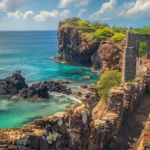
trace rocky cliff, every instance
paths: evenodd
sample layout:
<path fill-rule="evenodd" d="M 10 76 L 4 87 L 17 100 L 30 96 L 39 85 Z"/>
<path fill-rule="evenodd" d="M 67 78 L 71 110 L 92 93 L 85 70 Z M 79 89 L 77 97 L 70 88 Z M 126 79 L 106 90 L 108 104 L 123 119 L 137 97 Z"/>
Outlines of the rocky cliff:
<path fill-rule="evenodd" d="M 95 41 L 87 42 L 83 41 L 79 28 L 80 27 L 74 27 L 66 25 L 60 23 L 58 31 L 59 50 L 59 51 L 55 59 L 60 62 L 73 64 L 78 65 L 92 66 L 91 65 L 91 56 L 97 51 L 99 46 L 99 42 Z"/>
<path fill-rule="evenodd" d="M 102 68 L 100 69 L 104 72 L 108 70 L 117 70 L 122 71 L 123 60 L 123 56 L 124 52 L 123 52 L 122 48 L 121 48 L 114 43 L 110 41 L 102 41 L 100 47 L 98 51 L 101 59 Z"/>
<path fill-rule="evenodd" d="M 119 42 L 115 42 L 110 37 L 106 36 L 111 33 L 113 37 L 114 33 L 115 34 L 110 27 L 105 26 L 104 29 L 97 29 L 92 23 L 88 22 L 78 19 L 68 19 L 68 20 L 61 21 L 59 25 L 58 34 L 59 50 L 55 58 L 55 60 L 62 63 L 66 63 L 78 65 L 91 66 L 95 69 L 98 70 L 102 70 L 102 72 L 106 71 L 107 70 L 113 70 L 115 69 L 121 71 L 122 69 L 123 47 L 119 45 L 125 44 L 124 38 L 123 40 L 122 38 Z M 99 33 L 98 35 L 97 37 L 97 32 Z M 81 23 L 83 24 L 81 27 Z"/>

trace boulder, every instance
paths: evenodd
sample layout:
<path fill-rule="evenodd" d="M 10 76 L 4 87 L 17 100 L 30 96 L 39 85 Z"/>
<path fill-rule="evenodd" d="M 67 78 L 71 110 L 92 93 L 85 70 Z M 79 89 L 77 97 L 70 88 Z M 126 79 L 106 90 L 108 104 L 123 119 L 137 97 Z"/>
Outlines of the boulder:
<path fill-rule="evenodd" d="M 0 95 L 12 95 L 10 96 L 17 95 L 18 93 L 18 91 L 24 88 L 27 88 L 28 86 L 25 81 L 25 80 L 21 75 L 21 71 L 17 70 L 11 77 L 8 77 L 2 80 L 0 80 Z"/>
<path fill-rule="evenodd" d="M 7 79 L 0 80 L 0 95 L 1 97 L 6 96 L 15 97 L 13 96 L 18 96 L 25 99 L 36 99 L 34 100 L 48 99 L 49 97 L 48 91 L 52 92 L 63 93 L 69 95 L 72 93 L 71 89 L 66 87 L 65 83 L 66 84 L 69 82 L 51 81 L 47 81 L 34 84 L 33 84 L 30 86 L 29 86 L 25 83 L 25 79 L 21 76 L 21 71 L 17 71 L 10 77 L 5 78 Z"/>

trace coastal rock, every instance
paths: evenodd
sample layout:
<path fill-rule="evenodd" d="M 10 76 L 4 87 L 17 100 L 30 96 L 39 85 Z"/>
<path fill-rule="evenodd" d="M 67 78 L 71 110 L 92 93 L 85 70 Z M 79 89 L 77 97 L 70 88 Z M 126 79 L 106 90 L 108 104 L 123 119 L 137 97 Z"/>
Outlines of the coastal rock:
<path fill-rule="evenodd" d="M 91 77 L 89 76 L 82 76 L 83 79 L 91 79 Z"/>
<path fill-rule="evenodd" d="M 10 77 L 5 78 L 7 79 L 0 80 L 0 96 L 3 97 L 12 97 L 10 98 L 15 99 L 19 97 L 20 97 L 24 99 L 28 98 L 29 99 L 40 100 L 49 98 L 49 93 L 47 92 L 54 92 L 61 93 L 69 95 L 72 93 L 71 89 L 66 86 L 65 84 L 68 84 L 68 82 L 58 81 L 47 81 L 34 84 L 33 84 L 29 86 L 26 84 L 25 80 L 21 75 L 21 71 L 17 71 Z"/>
<path fill-rule="evenodd" d="M 102 72 L 104 72 L 108 70 L 117 70 L 121 71 L 122 70 L 123 62 L 123 55 L 124 53 L 122 49 L 118 46 L 116 45 L 118 44 L 113 43 L 110 41 L 103 41 L 102 40 L 101 45 L 99 49 L 99 54 L 101 59 L 102 65 Z"/>
<path fill-rule="evenodd" d="M 60 62 L 73 64 L 80 65 L 91 66 L 91 56 L 97 51 L 99 46 L 99 42 L 94 41 L 89 43 L 83 41 L 80 31 L 78 27 L 66 26 L 64 23 L 63 25 L 60 21 L 58 32 L 59 47 L 59 51 L 55 59 Z"/>
<path fill-rule="evenodd" d="M 100 55 L 100 51 L 99 50 L 97 51 L 93 54 L 91 58 L 92 66 L 93 68 L 97 70 L 97 69 L 101 69 L 102 65 L 102 61 Z"/>
<path fill-rule="evenodd" d="M 2 80 L 0 80 L 0 94 L 1 96 L 5 95 L 9 95 L 12 96 L 18 94 L 18 91 L 24 88 L 28 88 L 28 86 L 25 82 L 25 80 L 21 75 L 21 71 L 17 70 L 19 71 L 17 71 L 10 77 L 8 77 Z"/>

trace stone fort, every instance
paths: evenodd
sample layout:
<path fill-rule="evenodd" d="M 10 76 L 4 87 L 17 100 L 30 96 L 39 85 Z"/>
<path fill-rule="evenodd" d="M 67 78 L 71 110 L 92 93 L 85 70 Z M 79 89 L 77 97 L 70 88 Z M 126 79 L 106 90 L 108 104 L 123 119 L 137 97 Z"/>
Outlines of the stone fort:
<path fill-rule="evenodd" d="M 124 52 L 124 59 L 123 63 L 124 61 L 123 72 L 123 82 L 125 82 L 130 81 L 136 77 L 136 69 L 137 57 L 139 57 L 139 43 L 142 42 L 146 42 L 147 46 L 146 50 L 147 50 L 146 56 L 149 60 L 150 58 L 150 34 L 137 34 L 130 31 L 128 31 L 127 35 L 126 46 Z"/>

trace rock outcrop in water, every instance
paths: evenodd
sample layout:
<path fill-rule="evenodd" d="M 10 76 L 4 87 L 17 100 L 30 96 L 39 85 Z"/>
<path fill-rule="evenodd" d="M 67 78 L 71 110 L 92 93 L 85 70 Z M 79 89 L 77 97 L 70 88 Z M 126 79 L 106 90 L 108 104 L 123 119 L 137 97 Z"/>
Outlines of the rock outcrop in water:
<path fill-rule="evenodd" d="M 122 44 L 122 41 L 124 41 L 124 39 L 118 42 L 116 42 L 112 41 L 110 37 L 107 37 L 107 32 L 111 32 L 112 28 L 111 30 L 107 25 L 104 25 L 104 29 L 101 29 L 101 25 L 100 24 L 100 29 L 95 27 L 92 23 L 82 20 L 78 18 L 73 18 L 75 19 L 71 19 L 65 20 L 60 22 L 58 32 L 59 50 L 55 58 L 55 60 L 62 63 L 66 63 L 78 65 L 92 66 L 94 69 L 98 70 L 102 70 L 102 72 L 106 70 L 111 70 L 116 69 L 120 71 L 122 68 L 122 64 L 123 48 L 118 46 L 119 44 L 123 45 L 125 42 Z M 109 29 L 105 31 L 105 28 L 109 28 Z M 115 33 L 111 33 L 113 37 L 113 35 Z M 98 31 L 98 35 L 97 34 Z"/>
<path fill-rule="evenodd" d="M 12 96 L 18 94 L 18 91 L 24 88 L 28 88 L 28 86 L 25 81 L 25 80 L 21 75 L 21 71 L 17 71 L 10 77 L 5 78 L 7 79 L 0 80 L 0 95 L 8 95 Z"/>
<path fill-rule="evenodd" d="M 46 81 L 42 83 L 41 82 L 39 83 L 33 84 L 30 86 L 28 86 L 24 79 L 21 75 L 21 71 L 17 71 L 10 77 L 5 78 L 7 79 L 0 80 L 0 96 L 3 97 L 7 96 L 10 97 L 17 96 L 17 97 L 33 99 L 37 100 L 41 99 L 45 99 L 49 97 L 48 91 L 49 92 L 54 92 L 66 94 L 68 95 L 72 93 L 71 90 L 72 89 L 67 88 L 67 87 L 63 82 L 55 81 Z"/>
<path fill-rule="evenodd" d="M 61 21 L 59 27 L 58 31 L 59 49 L 59 51 L 55 59 L 60 62 L 73 64 L 78 65 L 92 66 L 91 65 L 91 56 L 97 51 L 99 46 L 99 42 L 98 41 L 94 41 L 88 42 L 83 41 L 80 30 L 80 28 L 76 27 L 68 26 L 64 24 L 61 24 Z"/>
<path fill-rule="evenodd" d="M 23 98 L 41 99 L 45 98 L 44 99 L 50 98 L 49 97 L 48 91 L 49 92 L 54 92 L 61 93 L 69 95 L 72 93 L 70 88 L 69 90 L 66 85 L 63 85 L 63 84 L 56 81 L 44 81 L 46 82 L 34 84 L 27 88 L 25 88 L 19 91 L 19 96 Z"/>

